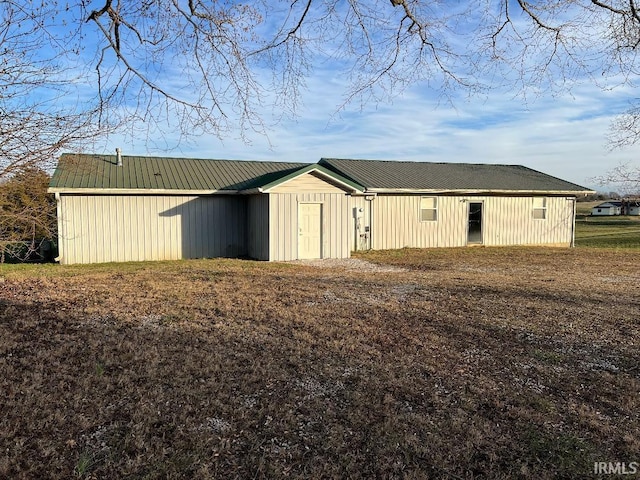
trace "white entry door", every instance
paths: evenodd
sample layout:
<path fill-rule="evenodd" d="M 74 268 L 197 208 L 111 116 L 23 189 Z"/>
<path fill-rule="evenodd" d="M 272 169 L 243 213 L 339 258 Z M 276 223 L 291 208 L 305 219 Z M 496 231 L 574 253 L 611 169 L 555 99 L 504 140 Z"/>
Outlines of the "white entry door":
<path fill-rule="evenodd" d="M 322 205 L 317 203 L 300 203 L 299 208 L 298 222 L 299 230 L 298 253 L 298 259 L 313 259 L 322 258 Z"/>

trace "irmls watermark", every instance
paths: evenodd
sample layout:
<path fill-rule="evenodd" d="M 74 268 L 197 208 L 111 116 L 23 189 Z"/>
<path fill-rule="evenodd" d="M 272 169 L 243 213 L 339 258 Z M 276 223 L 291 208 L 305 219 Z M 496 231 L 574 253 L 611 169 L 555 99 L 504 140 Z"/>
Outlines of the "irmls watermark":
<path fill-rule="evenodd" d="M 640 474 L 640 462 L 634 462 L 594 462 L 593 473 L 599 475 L 635 475 Z"/>

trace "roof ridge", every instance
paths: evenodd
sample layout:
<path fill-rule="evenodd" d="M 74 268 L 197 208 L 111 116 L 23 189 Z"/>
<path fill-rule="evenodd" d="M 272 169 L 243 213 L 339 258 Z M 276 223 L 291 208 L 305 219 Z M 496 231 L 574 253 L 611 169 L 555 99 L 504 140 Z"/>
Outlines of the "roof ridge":
<path fill-rule="evenodd" d="M 256 163 L 284 164 L 293 165 L 293 164 L 303 166 L 318 163 L 316 162 L 284 161 L 265 160 L 245 159 L 229 159 L 211 158 L 189 157 L 164 156 L 150 155 L 143 155 L 121 154 L 121 158 L 139 158 L 147 160 L 178 160 L 182 161 L 229 162 Z M 60 155 L 60 158 L 68 156 L 85 157 L 116 158 L 116 154 L 84 153 L 65 152 Z"/>
<path fill-rule="evenodd" d="M 460 165 L 483 166 L 496 166 L 517 167 L 530 168 L 520 164 L 492 163 L 482 163 L 460 162 L 440 162 L 416 160 L 415 161 L 409 160 L 372 159 L 357 159 L 347 158 L 327 157 L 323 157 L 319 160 L 332 161 L 332 160 L 343 161 L 352 161 L 375 162 L 383 163 L 404 164 L 420 164 L 443 165 Z"/>

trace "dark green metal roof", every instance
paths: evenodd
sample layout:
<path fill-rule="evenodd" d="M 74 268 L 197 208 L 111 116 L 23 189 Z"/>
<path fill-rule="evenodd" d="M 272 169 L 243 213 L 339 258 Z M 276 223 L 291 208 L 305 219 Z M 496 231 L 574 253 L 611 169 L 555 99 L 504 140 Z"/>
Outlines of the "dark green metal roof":
<path fill-rule="evenodd" d="M 116 155 L 70 154 L 62 154 L 49 186 L 54 189 L 149 189 L 156 190 L 233 191 L 252 189 L 271 183 L 309 165 L 304 163 L 190 159 L 131 156 L 122 155 L 122 166 L 117 166 Z"/>
<path fill-rule="evenodd" d="M 589 189 L 557 178 L 523 166 L 510 165 L 452 163 L 436 163 L 322 158 L 319 164 L 329 169 L 340 173 L 368 189 L 393 190 L 428 190 L 451 191 L 461 190 L 494 191 L 520 191 L 533 192 L 537 191 L 582 192 L 589 192 Z"/>
<path fill-rule="evenodd" d="M 62 154 L 49 186 L 55 191 L 91 189 L 205 191 L 236 191 L 269 188 L 312 170 L 316 170 L 358 190 L 453 191 L 588 192 L 586 188 L 522 166 L 511 165 L 406 162 L 392 161 L 336 159 L 321 159 L 319 164 L 228 160 L 217 160 L 130 156 L 122 156 L 122 166 L 117 166 L 116 155 L 74 154 Z"/>

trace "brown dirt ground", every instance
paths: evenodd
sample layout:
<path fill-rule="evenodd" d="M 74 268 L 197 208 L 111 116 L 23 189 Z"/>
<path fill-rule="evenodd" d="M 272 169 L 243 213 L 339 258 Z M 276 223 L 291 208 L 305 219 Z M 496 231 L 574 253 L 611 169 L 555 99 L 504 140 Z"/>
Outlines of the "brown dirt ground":
<path fill-rule="evenodd" d="M 478 249 L 372 252 L 357 258 L 399 269 L 358 268 L 356 263 L 323 268 L 302 264 L 273 264 L 236 260 L 211 260 L 74 267 L 51 266 L 0 271 L 0 478 L 519 478 L 589 478 L 595 461 L 640 462 L 640 295 L 640 253 L 579 249 Z"/>

